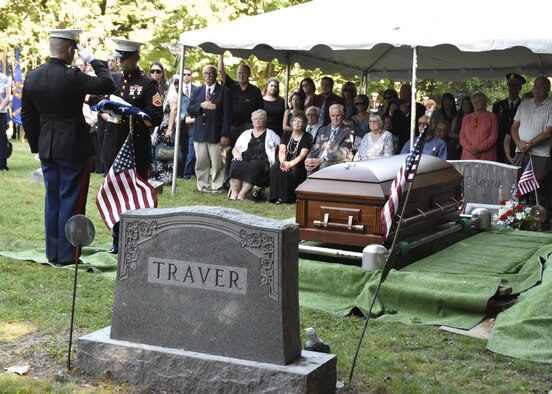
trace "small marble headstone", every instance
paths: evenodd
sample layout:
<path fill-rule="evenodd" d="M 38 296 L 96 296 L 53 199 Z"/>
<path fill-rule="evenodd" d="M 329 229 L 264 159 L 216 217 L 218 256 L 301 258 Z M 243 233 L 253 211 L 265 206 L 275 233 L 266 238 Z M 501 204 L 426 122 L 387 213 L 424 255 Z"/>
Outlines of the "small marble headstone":
<path fill-rule="evenodd" d="M 457 161 L 449 161 L 459 173 L 464 175 L 464 199 L 466 208 L 465 213 L 469 214 L 471 210 L 477 207 L 484 207 L 493 210 L 498 210 L 500 200 L 511 198 L 513 184 L 517 184 L 521 169 L 520 167 L 490 161 L 476 160 L 459 160 Z"/>
<path fill-rule="evenodd" d="M 232 209 L 198 206 L 166 209 L 147 209 L 126 212 L 121 218 L 118 270 L 110 338 L 120 340 L 283 365 L 288 364 L 301 355 L 298 296 L 298 225 L 254 216 Z"/>

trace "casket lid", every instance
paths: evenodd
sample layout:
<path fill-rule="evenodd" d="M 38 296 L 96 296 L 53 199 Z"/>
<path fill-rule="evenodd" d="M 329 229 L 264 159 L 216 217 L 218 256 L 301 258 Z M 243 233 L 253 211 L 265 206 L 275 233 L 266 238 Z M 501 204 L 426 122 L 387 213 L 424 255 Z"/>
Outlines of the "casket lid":
<path fill-rule="evenodd" d="M 393 180 L 399 169 L 404 163 L 408 154 L 401 154 L 392 156 L 369 160 L 337 164 L 318 171 L 310 175 L 308 179 L 344 180 L 354 182 L 381 183 Z M 453 168 L 453 166 L 447 162 L 436 157 L 428 155 L 422 155 L 421 157 L 417 174 L 429 173 L 446 169 Z"/>

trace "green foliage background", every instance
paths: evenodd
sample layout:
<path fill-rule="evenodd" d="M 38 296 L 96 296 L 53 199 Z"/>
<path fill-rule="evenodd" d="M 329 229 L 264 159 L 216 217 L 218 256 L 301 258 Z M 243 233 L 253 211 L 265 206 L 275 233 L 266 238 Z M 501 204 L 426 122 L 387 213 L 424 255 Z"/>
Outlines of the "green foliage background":
<path fill-rule="evenodd" d="M 78 28 L 84 31 L 81 37 L 82 44 L 91 47 L 97 57 L 106 57 L 113 49 L 110 37 L 123 37 L 145 42 L 142 54 L 141 67 L 146 68 L 154 61 L 161 61 L 165 66 L 170 77 L 175 71 L 178 38 L 181 33 L 232 20 L 249 15 L 255 15 L 306 2 L 305 0 L 210 0 L 206 1 L 186 0 L 109 0 L 90 1 L 55 0 L 0 0 L 0 51 L 7 47 L 9 56 L 12 60 L 15 46 L 20 48 L 23 75 L 47 60 L 48 54 L 48 30 L 55 28 Z M 451 83 L 428 80 L 420 81 L 418 87 L 419 102 L 425 96 L 432 97 L 439 105 L 442 93 L 450 92 L 458 99 L 482 90 L 489 98 L 489 105 L 507 95 L 505 81 L 490 81 L 473 78 L 463 82 Z M 227 72 L 233 77 L 240 61 L 245 62 L 252 68 L 252 81 L 263 90 L 268 78 L 274 76 L 285 82 L 285 66 L 275 61 L 268 63 L 260 61 L 253 57 L 246 59 L 232 59 L 226 54 Z M 191 49 L 186 51 L 186 65 L 196 71 L 208 64 L 216 63 L 218 55 L 205 53 L 199 49 Z M 290 88 L 298 86 L 301 79 L 308 76 L 318 81 L 323 74 L 320 70 L 302 70 L 298 64 L 291 69 Z M 386 88 L 393 87 L 397 89 L 401 85 L 391 80 L 369 82 L 367 93 L 377 92 L 381 95 Z M 338 75 L 333 75 L 338 93 L 345 80 Z M 274 34 L 278 34 L 278 30 L 287 27 L 273 26 Z M 360 78 L 352 81 L 360 88 Z M 195 72 L 196 82 L 201 75 Z M 530 88 L 528 83 L 522 93 Z M 283 83 L 281 87 L 282 95 L 284 88 Z"/>

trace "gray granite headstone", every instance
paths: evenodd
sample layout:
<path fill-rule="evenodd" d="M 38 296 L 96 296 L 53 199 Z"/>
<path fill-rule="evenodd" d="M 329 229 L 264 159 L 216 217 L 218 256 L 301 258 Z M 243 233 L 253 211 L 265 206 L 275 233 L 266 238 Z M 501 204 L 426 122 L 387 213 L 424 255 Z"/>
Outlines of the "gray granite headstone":
<path fill-rule="evenodd" d="M 469 214 L 472 209 L 478 207 L 485 207 L 494 210 L 498 210 L 500 200 L 511 199 L 512 185 L 516 183 L 519 177 L 521 169 L 520 167 L 490 161 L 476 160 L 464 160 L 452 161 L 447 161 L 454 166 L 454 168 L 464 176 L 464 197 L 466 212 Z"/>
<path fill-rule="evenodd" d="M 111 335 L 113 339 L 282 365 L 288 364 L 301 355 L 298 296 L 298 225 L 254 216 L 232 209 L 198 206 L 168 209 L 149 209 L 126 212 L 121 219 L 118 271 L 112 320 Z"/>

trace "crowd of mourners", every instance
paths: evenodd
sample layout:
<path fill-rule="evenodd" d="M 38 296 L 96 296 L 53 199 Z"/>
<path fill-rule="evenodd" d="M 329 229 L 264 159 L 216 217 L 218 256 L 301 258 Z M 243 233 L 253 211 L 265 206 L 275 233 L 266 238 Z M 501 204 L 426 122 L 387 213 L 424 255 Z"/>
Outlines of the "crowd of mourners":
<path fill-rule="evenodd" d="M 536 108 L 544 107 L 547 115 L 541 115 L 542 131 L 552 125 L 551 106 L 548 97 L 551 82 L 546 78 L 537 78 L 534 88 L 521 97 L 520 93 L 526 81 L 520 74 L 510 73 L 507 77 L 508 97 L 495 103 L 490 112 L 487 96 L 481 92 L 465 97 L 455 97 L 450 93 L 443 93 L 439 104 L 429 98 L 422 103 L 411 101 L 411 85 L 403 84 L 399 90 L 388 89 L 373 103 L 366 94 L 359 94 L 354 82 L 346 82 L 339 93 L 334 92 L 334 81 L 328 76 L 315 83 L 311 78 L 304 78 L 298 87 L 291 90 L 287 102 L 282 98 L 278 78 L 269 78 L 262 91 L 250 82 L 250 69 L 245 63 L 238 66 L 235 80 L 226 71 L 222 54 L 217 64 L 204 67 L 201 73 L 203 84 L 192 84 L 193 71 L 185 67 L 181 86 L 177 75 L 168 80 L 162 63 L 154 62 L 149 67 L 149 75 L 158 82 L 164 110 L 164 119 L 152 137 L 152 162 L 150 178 L 169 183 L 173 177 L 173 161 L 157 155 L 158 147 L 174 145 L 178 104 L 180 97 L 180 152 L 177 176 L 188 180 L 195 176 L 198 192 L 227 193 L 230 200 L 243 200 L 249 197 L 278 204 L 296 202 L 295 189 L 312 173 L 338 163 L 367 160 L 409 152 L 411 122 L 414 115 L 416 135 L 425 129 L 423 153 L 447 160 L 487 160 L 523 166 L 528 162 L 525 154 L 533 150 L 533 160 L 543 157 L 543 162 L 534 164 L 537 177 L 545 181 L 550 175 L 550 150 L 552 138 L 533 141 L 527 130 L 529 120 L 522 118 L 527 109 L 518 110 L 524 98 Z M 534 89 L 543 91 L 537 99 L 533 98 Z M 106 171 L 99 162 L 95 164 L 98 171 Z"/>

